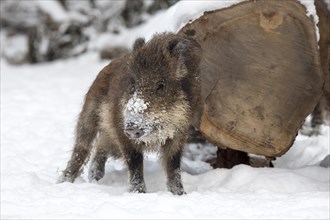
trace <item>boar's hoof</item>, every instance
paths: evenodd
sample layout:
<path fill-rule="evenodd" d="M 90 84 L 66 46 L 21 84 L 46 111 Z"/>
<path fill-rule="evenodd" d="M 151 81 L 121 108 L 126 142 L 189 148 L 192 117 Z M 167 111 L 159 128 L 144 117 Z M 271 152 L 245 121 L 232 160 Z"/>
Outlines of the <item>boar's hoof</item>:
<path fill-rule="evenodd" d="M 168 190 L 174 195 L 183 195 L 187 193 L 185 192 L 181 183 L 179 184 L 169 184 L 171 183 L 167 184 Z"/>
<path fill-rule="evenodd" d="M 71 175 L 69 173 L 63 172 L 63 174 L 58 178 L 57 183 L 69 182 L 73 183 L 75 178 Z"/>
<path fill-rule="evenodd" d="M 98 180 L 102 179 L 105 173 L 104 170 L 104 166 L 102 170 L 102 168 L 98 168 L 98 169 L 94 167 L 91 167 L 89 170 L 88 176 L 89 182 L 92 182 L 94 180 L 98 181 Z"/>
<path fill-rule="evenodd" d="M 179 189 L 177 190 L 170 190 L 173 195 L 179 195 L 179 196 L 187 194 L 183 189 Z"/>
<path fill-rule="evenodd" d="M 129 190 L 129 192 L 134 193 L 146 193 L 146 187 L 144 183 L 142 183 L 138 184 L 130 185 Z"/>
<path fill-rule="evenodd" d="M 126 127 L 124 131 L 126 136 L 130 139 L 137 139 L 143 136 L 144 135 L 144 131 L 141 129 L 132 127 L 128 127 L 127 129 Z"/>

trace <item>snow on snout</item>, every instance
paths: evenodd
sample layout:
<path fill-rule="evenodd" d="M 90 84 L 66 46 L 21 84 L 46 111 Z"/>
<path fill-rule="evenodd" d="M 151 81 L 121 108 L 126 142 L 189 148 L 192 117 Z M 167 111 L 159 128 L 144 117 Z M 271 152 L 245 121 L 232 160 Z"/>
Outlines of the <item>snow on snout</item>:
<path fill-rule="evenodd" d="M 137 93 L 134 93 L 132 97 L 133 98 L 130 98 L 125 107 L 124 114 L 124 119 L 125 127 L 132 126 L 138 127 L 144 129 L 148 128 L 152 124 L 146 122 L 145 119 L 144 113 L 149 103 L 144 101 L 144 99 L 138 98 Z"/>
<path fill-rule="evenodd" d="M 144 110 L 148 109 L 147 108 L 148 103 L 144 101 L 144 100 L 137 97 L 137 93 L 134 93 L 133 97 L 129 100 L 126 106 L 126 108 L 130 113 L 139 114 L 143 114 Z"/>

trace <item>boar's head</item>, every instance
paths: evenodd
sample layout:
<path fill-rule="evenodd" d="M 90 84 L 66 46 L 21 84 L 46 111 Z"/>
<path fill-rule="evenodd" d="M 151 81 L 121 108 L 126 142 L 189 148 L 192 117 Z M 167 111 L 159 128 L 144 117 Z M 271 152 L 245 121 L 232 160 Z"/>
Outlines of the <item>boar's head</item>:
<path fill-rule="evenodd" d="M 177 134 L 186 129 L 189 125 L 192 114 L 191 103 L 191 92 L 192 88 L 195 84 L 190 82 L 193 80 L 198 80 L 199 78 L 188 64 L 191 62 L 199 62 L 199 59 L 191 60 L 198 53 L 200 48 L 198 44 L 194 41 L 177 36 L 173 34 L 163 34 L 155 37 L 146 43 L 141 38 L 136 40 L 132 54 L 129 61 L 130 84 L 128 94 L 123 104 L 124 131 L 127 137 L 137 142 L 143 142 L 147 145 L 163 145 L 167 139 L 171 139 Z"/>

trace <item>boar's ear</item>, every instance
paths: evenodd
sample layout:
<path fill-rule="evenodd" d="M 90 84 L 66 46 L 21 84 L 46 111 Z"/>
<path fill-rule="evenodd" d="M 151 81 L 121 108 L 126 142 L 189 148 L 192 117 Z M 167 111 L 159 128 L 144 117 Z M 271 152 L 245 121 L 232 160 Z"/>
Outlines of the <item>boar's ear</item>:
<path fill-rule="evenodd" d="M 192 54 L 199 53 L 201 48 L 199 44 L 193 39 L 187 38 L 177 38 L 173 39 L 168 42 L 167 49 L 170 55 L 170 56 L 174 57 L 178 59 L 188 59 L 190 58 Z"/>
<path fill-rule="evenodd" d="M 194 51 L 195 45 L 190 40 L 190 39 L 181 38 L 177 38 L 169 41 L 167 48 L 170 55 L 170 56 L 176 60 L 175 64 L 179 67 L 175 73 L 175 75 L 178 79 L 181 78 L 185 77 L 187 73 L 187 67 L 188 63 L 195 61 L 192 58 Z"/>
<path fill-rule="evenodd" d="M 167 48 L 170 55 L 173 56 L 178 57 L 183 53 L 184 53 L 187 47 L 188 47 L 188 43 L 187 40 L 183 39 L 174 39 L 170 41 L 169 42 Z"/>
<path fill-rule="evenodd" d="M 139 38 L 135 40 L 133 47 L 133 51 L 135 51 L 142 47 L 145 43 L 145 39 L 143 38 Z"/>

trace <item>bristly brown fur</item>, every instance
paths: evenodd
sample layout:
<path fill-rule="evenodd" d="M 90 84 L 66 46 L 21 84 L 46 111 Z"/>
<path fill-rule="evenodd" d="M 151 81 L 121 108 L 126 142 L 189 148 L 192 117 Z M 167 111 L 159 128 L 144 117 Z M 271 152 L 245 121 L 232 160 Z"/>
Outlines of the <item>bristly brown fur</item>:
<path fill-rule="evenodd" d="M 150 150 L 158 150 L 167 176 L 167 187 L 173 194 L 182 195 L 184 191 L 181 181 L 180 166 L 181 154 L 186 141 L 189 127 L 194 115 L 198 114 L 200 95 L 199 65 L 201 54 L 201 47 L 193 40 L 177 36 L 170 33 L 156 35 L 146 44 L 142 38 L 135 41 L 133 53 L 114 61 L 103 69 L 99 74 L 86 95 L 85 102 L 77 124 L 76 135 L 76 141 L 71 158 L 59 182 L 67 181 L 73 182 L 80 172 L 82 165 L 86 163 L 93 147 L 95 148 L 95 154 L 90 167 L 89 178 L 98 180 L 103 177 L 106 159 L 110 156 L 117 158 L 123 158 L 126 162 L 129 172 L 129 190 L 135 192 L 146 192 L 143 176 L 143 152 Z M 141 120 L 149 120 L 152 127 L 149 133 L 135 140 L 128 138 L 124 131 L 126 127 L 127 115 L 127 103 L 133 98 L 133 93 L 146 103 L 145 111 L 141 115 Z"/>

